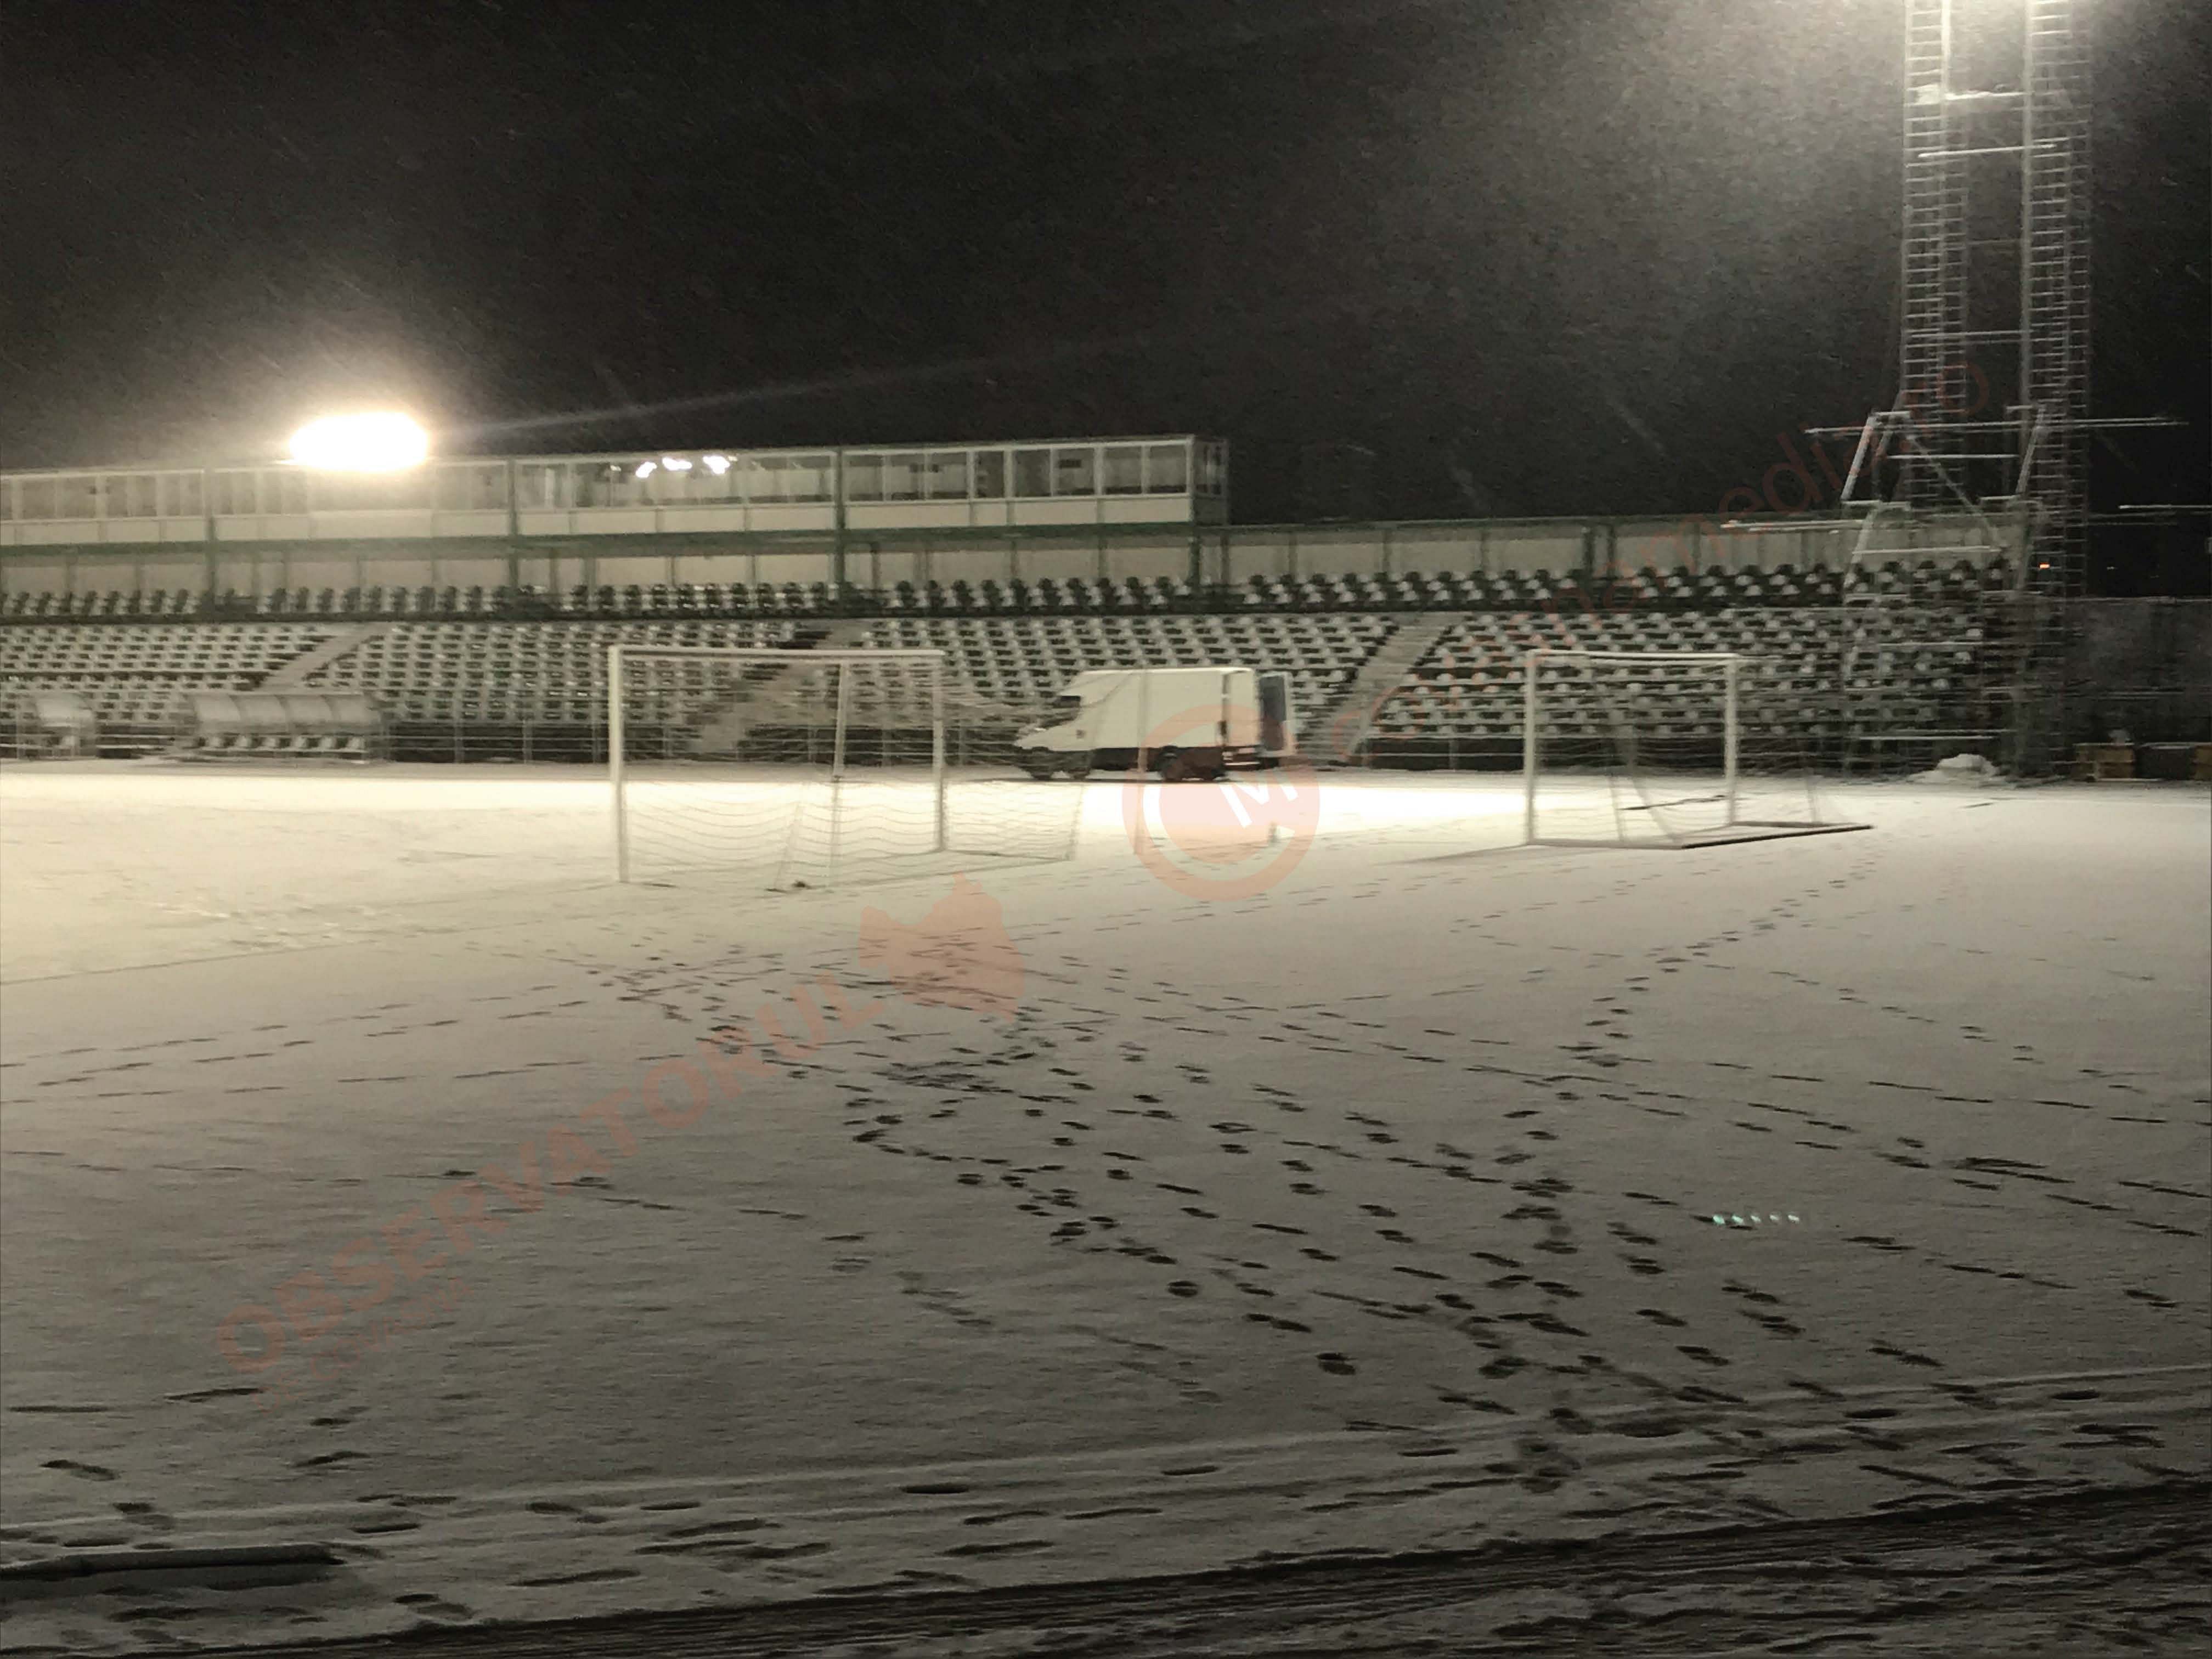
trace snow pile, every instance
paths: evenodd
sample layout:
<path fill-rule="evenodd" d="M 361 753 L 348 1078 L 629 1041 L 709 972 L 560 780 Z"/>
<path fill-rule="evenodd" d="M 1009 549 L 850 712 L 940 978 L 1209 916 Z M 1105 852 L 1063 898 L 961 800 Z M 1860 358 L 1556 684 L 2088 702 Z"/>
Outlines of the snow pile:
<path fill-rule="evenodd" d="M 1970 754 L 1960 754 L 1946 758 L 1932 769 L 1911 775 L 1908 781 L 1914 784 L 1962 785 L 1972 786 L 1994 783 L 1999 781 L 2000 775 L 1996 766 L 1985 757 Z"/>

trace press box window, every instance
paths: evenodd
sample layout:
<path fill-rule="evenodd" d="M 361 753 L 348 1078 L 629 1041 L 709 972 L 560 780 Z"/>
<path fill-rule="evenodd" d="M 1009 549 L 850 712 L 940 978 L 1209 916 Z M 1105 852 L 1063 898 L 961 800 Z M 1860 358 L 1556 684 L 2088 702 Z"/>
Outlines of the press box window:
<path fill-rule="evenodd" d="M 868 502 L 883 500 L 884 491 L 884 457 L 873 454 L 854 454 L 846 456 L 844 462 L 844 483 L 845 499 L 849 501 Z"/>
<path fill-rule="evenodd" d="M 108 476 L 105 480 L 107 519 L 143 519 L 156 517 L 156 476 L 149 474 Z"/>
<path fill-rule="evenodd" d="M 969 495 L 969 454 L 967 451 L 933 452 L 928 459 L 928 495 L 933 500 L 964 499 Z"/>
<path fill-rule="evenodd" d="M 201 475 L 196 473 L 162 474 L 161 480 L 161 511 L 164 516 L 204 516 L 204 511 Z"/>
<path fill-rule="evenodd" d="M 1103 450 L 1103 493 L 1109 495 L 1131 495 L 1143 493 L 1143 448 L 1138 446 L 1114 446 Z"/>
<path fill-rule="evenodd" d="M 1055 484 L 1054 494 L 1063 496 L 1079 496 L 1091 495 L 1097 493 L 1097 452 L 1090 447 L 1078 448 L 1063 448 L 1055 452 L 1054 461 Z"/>
<path fill-rule="evenodd" d="M 1015 451 L 1014 494 L 1019 497 L 1044 497 L 1051 495 L 1051 452 L 1044 449 Z"/>
<path fill-rule="evenodd" d="M 890 501 L 912 501 L 921 499 L 921 456 L 915 452 L 888 454 L 882 458 L 884 499 Z"/>
<path fill-rule="evenodd" d="M 540 465 L 524 465 L 517 466 L 515 474 L 518 506 L 526 510 L 548 510 L 559 508 L 566 505 L 562 498 L 563 469 L 556 466 Z"/>

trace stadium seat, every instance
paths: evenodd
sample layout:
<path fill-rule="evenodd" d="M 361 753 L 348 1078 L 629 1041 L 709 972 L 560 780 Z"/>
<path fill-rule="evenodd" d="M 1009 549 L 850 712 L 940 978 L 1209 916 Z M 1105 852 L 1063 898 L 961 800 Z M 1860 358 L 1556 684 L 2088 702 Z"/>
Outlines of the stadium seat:
<path fill-rule="evenodd" d="M 183 690 L 253 690 L 275 669 L 350 622 L 388 617 L 395 625 L 323 667 L 315 684 L 396 696 L 394 719 L 433 723 L 542 722 L 574 727 L 603 718 L 605 630 L 641 627 L 638 643 L 788 642 L 833 615 L 870 618 L 862 643 L 933 645 L 951 653 L 956 686 L 977 700 L 1026 713 L 1086 667 L 1238 660 L 1291 672 L 1296 714 L 1309 727 L 1334 711 L 1375 648 L 1415 609 L 1465 613 L 1406 674 L 1376 717 L 1378 733 L 1506 741 L 1516 729 L 1519 660 L 1532 643 L 1629 650 L 1737 651 L 1756 658 L 1763 684 L 1823 705 L 1820 720 L 1960 722 L 1996 648 L 1978 608 L 2011 583 L 2005 564 L 1916 550 L 1850 571 L 1826 565 L 1640 568 L 1600 575 L 1533 569 L 1247 575 L 1236 587 L 1208 588 L 1165 574 L 900 580 L 881 593 L 811 582 L 573 586 L 559 600 L 532 588 L 374 586 L 339 590 L 269 589 L 258 599 L 181 588 L 8 594 L 0 651 L 9 688 L 88 689 L 100 723 L 163 730 Z M 1881 628 L 1856 655 L 1842 714 L 1833 704 L 1846 580 L 1852 600 L 1882 600 Z M 1654 731 L 1706 716 L 1654 706 Z"/>

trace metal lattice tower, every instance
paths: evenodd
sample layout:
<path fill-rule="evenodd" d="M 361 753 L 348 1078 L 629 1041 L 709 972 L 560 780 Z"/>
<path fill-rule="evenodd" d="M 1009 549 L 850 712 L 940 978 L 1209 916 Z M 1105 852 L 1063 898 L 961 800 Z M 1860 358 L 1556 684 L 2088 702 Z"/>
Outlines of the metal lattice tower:
<path fill-rule="evenodd" d="M 1845 580 L 1839 690 L 1849 753 L 1919 735 L 1932 740 L 2002 736 L 2015 770 L 2045 770 L 2067 738 L 2066 665 L 2071 605 L 2087 585 L 2090 194 L 2089 73 L 2074 0 L 1905 0 L 1899 399 L 1866 420 L 1842 500 L 1847 514 L 1862 514 Z M 1918 624 L 1908 594 L 1878 579 L 1877 564 L 1895 547 L 1910 557 L 1922 525 L 1963 515 L 1977 524 L 1974 553 L 2004 558 L 2015 578 L 1969 629 L 1975 697 L 1986 714 L 1948 733 L 1913 733 L 1913 710 L 1893 706 L 1879 665 Z"/>
<path fill-rule="evenodd" d="M 2075 15 L 2078 0 L 1907 0 L 1905 83 L 1899 405 L 1913 432 L 1900 451 L 1899 497 L 1920 507 L 1994 502 L 2015 508 L 2025 527 L 2023 592 L 2063 600 L 2086 585 L 2087 432 L 2089 364 L 2089 142 L 2087 62 Z"/>
<path fill-rule="evenodd" d="M 2039 590 L 2063 599 L 2081 593 L 2087 583 L 2088 382 L 2090 369 L 2090 142 L 2087 64 L 2073 17 L 2074 0 L 2031 0 L 2027 9 L 2021 174 L 2022 228 L 2020 396 L 2026 423 L 2019 493 L 2033 507 L 2031 580 Z"/>
<path fill-rule="evenodd" d="M 1899 495 L 1917 506 L 1942 505 L 1947 495 L 1938 457 L 1959 447 L 1943 417 L 1948 406 L 1966 407 L 1966 281 L 1969 245 L 1963 109 L 1952 94 L 1953 0 L 1907 0 L 1901 261 L 1901 313 L 1899 404 L 1920 417 L 1926 452 L 1905 456 Z"/>

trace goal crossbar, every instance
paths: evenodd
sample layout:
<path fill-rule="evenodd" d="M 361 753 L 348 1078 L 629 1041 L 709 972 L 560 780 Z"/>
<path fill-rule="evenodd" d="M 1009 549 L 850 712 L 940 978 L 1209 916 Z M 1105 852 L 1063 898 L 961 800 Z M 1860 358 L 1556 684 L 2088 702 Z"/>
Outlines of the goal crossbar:
<path fill-rule="evenodd" d="M 1631 652 L 1545 647 L 1530 650 L 1524 658 L 1523 731 L 1523 842 L 1552 845 L 1656 845 L 1684 848 L 1860 830 L 1867 824 L 1829 821 L 1814 806 L 1808 787 L 1802 811 L 1773 812 L 1744 807 L 1742 755 L 1743 700 L 1747 672 L 1773 659 L 1738 653 L 1666 651 Z M 1659 833 L 1632 837 L 1619 830 L 1620 807 L 1613 806 L 1617 831 L 1612 836 L 1577 836 L 1545 833 L 1540 821 L 1540 793 L 1547 763 L 1545 668 L 1550 665 L 1690 671 L 1691 676 L 1718 671 L 1718 778 L 1699 780 L 1699 793 L 1669 799 L 1656 799 L 1646 791 L 1632 714 L 1607 707 L 1609 772 L 1628 771 L 1640 799 L 1630 809 Z M 1684 808 L 1717 808 L 1717 823 L 1671 831 L 1666 826 L 1668 813 Z M 1602 698 L 1607 686 L 1593 681 L 1583 689 Z M 1801 751 L 1795 769 L 1810 782 Z M 1648 685 L 1621 689 L 1648 696 Z M 1698 762 L 1710 773 L 1710 759 Z"/>
<path fill-rule="evenodd" d="M 848 738 L 853 719 L 853 678 L 845 669 L 894 667 L 921 674 L 927 689 L 927 786 L 931 799 L 931 852 L 947 851 L 946 653 L 931 648 L 794 649 L 781 647 L 696 647 L 619 644 L 608 647 L 606 678 L 609 767 L 617 881 L 632 879 L 628 708 L 634 668 L 651 662 L 769 665 L 801 678 L 835 670 L 836 688 L 831 720 L 828 779 L 833 792 L 848 777 Z"/>

